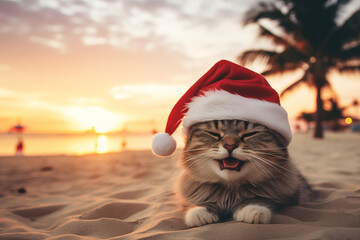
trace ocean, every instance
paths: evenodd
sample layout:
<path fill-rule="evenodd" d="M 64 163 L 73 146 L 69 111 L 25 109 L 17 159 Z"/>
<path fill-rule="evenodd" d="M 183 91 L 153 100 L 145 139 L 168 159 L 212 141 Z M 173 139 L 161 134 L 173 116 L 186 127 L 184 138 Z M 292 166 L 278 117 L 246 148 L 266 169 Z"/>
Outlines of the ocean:
<path fill-rule="evenodd" d="M 118 152 L 126 150 L 150 150 L 153 135 L 146 133 L 125 133 L 123 134 L 23 134 L 23 140 L 24 144 L 23 155 L 27 156 L 56 155 L 78 155 L 91 154 L 95 153 L 100 154 L 111 152 Z M 0 134 L 0 156 L 14 156 L 16 153 L 16 147 L 18 140 L 18 136 L 15 134 Z M 182 144 L 181 136 L 176 136 L 178 142 L 181 147 Z"/>

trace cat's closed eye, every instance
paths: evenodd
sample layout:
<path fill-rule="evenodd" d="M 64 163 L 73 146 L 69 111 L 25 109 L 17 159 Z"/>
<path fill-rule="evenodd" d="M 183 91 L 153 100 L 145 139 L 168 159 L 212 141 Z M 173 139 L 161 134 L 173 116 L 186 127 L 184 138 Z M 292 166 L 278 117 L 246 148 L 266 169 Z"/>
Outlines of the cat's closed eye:
<path fill-rule="evenodd" d="M 253 131 L 255 132 L 246 133 L 241 135 L 240 137 L 241 141 L 244 141 L 249 138 L 256 135 L 257 134 L 261 132 L 257 131 Z"/>
<path fill-rule="evenodd" d="M 219 140 L 223 137 L 222 136 L 220 133 L 211 131 L 206 131 L 207 134 L 211 136 L 217 140 Z"/>

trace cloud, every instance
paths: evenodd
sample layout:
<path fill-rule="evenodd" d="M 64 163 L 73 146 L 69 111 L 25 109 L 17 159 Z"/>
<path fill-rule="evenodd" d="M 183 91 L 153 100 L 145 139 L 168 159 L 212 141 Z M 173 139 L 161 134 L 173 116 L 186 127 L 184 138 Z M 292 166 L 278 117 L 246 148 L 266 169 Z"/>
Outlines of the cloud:
<path fill-rule="evenodd" d="M 79 106 L 86 105 L 98 105 L 104 103 L 104 99 L 103 98 L 95 97 L 77 97 L 73 99 L 73 102 L 77 105 L 81 105 Z"/>
<path fill-rule="evenodd" d="M 0 72 L 10 71 L 11 70 L 11 66 L 7 64 L 0 64 Z"/>
<path fill-rule="evenodd" d="M 94 36 L 83 36 L 82 39 L 83 43 L 88 46 L 95 45 L 102 45 L 107 44 L 108 40 L 106 38 Z"/>
<path fill-rule="evenodd" d="M 56 40 L 52 39 L 48 39 L 35 36 L 31 36 L 30 39 L 31 42 L 37 43 L 43 45 L 47 47 L 53 48 L 60 51 L 61 53 L 65 53 L 66 52 L 66 48 L 65 44 L 61 41 Z"/>
<path fill-rule="evenodd" d="M 187 89 L 187 87 L 183 85 L 177 85 L 155 84 L 129 84 L 125 85 L 112 87 L 109 91 L 110 95 L 115 99 L 119 100 L 134 99 L 141 102 L 145 101 L 152 102 L 167 99 L 176 99 L 184 93 Z"/>
<path fill-rule="evenodd" d="M 15 1 L 0 1 L 0 22 L 3 27 L 0 28 L 0 33 L 28 35 L 29 41 L 53 48 L 63 53 L 67 49 L 72 49 L 74 44 L 82 44 L 86 46 L 104 44 L 130 51 L 154 51 L 160 48 L 176 52 L 195 59 L 204 59 L 217 56 L 222 58 L 232 56 L 244 46 L 248 45 L 252 41 L 248 33 L 246 38 L 242 37 L 242 32 L 239 22 L 239 17 L 244 10 L 250 6 L 251 0 L 239 1 L 234 0 L 223 1 L 185 0 L 180 2 L 172 0 L 136 0 L 114 1 L 97 0 L 57 1 L 36 0 L 32 1 L 19 0 Z"/>
<path fill-rule="evenodd" d="M 60 108 L 54 104 L 51 103 L 47 100 L 43 98 L 45 98 L 42 94 L 36 93 L 25 93 L 21 91 L 16 91 L 5 88 L 0 88 L 0 106 L 1 106 L 5 107 L 2 109 L 7 109 L 8 106 L 17 106 L 18 108 L 27 109 L 32 109 L 55 110 Z"/>
<path fill-rule="evenodd" d="M 22 96 L 22 95 L 14 91 L 4 88 L 0 88 L 0 99 L 13 98 L 17 98 Z"/>

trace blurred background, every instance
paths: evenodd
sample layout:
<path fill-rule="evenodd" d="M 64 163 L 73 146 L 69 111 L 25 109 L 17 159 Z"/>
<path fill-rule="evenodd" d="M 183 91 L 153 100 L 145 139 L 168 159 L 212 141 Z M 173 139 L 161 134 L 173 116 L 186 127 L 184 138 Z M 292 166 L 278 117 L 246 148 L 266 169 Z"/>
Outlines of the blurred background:
<path fill-rule="evenodd" d="M 118 1 L 101 0 L 0 0 L 0 155 L 37 155 L 102 153 L 133 149 L 150 149 L 152 135 L 164 129 L 169 111 L 186 90 L 221 58 L 236 62 L 265 75 L 272 86 L 282 95 L 281 104 L 288 112 L 293 130 L 300 132 L 311 131 L 310 135 L 321 139 L 324 135 L 322 131 L 359 131 L 360 108 L 358 103 L 360 88 L 359 60 L 360 52 L 360 2 L 344 0 L 278 0 L 261 2 L 252 0 L 125 0 Z M 181 147 L 181 134 L 177 133 L 178 142 Z"/>

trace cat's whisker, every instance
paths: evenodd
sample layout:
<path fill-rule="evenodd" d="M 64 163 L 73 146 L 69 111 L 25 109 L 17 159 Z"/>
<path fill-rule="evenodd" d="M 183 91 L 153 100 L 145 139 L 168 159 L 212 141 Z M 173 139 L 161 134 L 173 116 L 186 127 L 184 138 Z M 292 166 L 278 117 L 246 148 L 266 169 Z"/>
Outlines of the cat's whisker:
<path fill-rule="evenodd" d="M 255 168 L 259 167 L 258 168 L 263 171 L 270 182 L 274 187 L 275 185 L 272 180 L 273 178 L 276 182 L 277 181 L 273 174 L 263 166 L 257 162 L 252 160 L 251 158 L 248 158 L 249 162 L 253 164 L 255 167 Z"/>
<path fill-rule="evenodd" d="M 286 174 L 279 170 L 281 169 L 285 170 L 289 172 L 294 172 L 292 171 L 291 170 L 284 167 L 276 163 L 272 162 L 265 158 L 259 157 L 261 156 L 253 155 L 253 157 L 262 162 L 268 165 L 273 168 L 279 172 L 283 174 Z"/>
<path fill-rule="evenodd" d="M 263 166 L 261 164 L 257 163 L 259 167 L 259 168 L 263 169 L 263 171 L 266 175 L 267 178 L 272 186 L 276 187 L 279 183 L 278 179 L 270 172 Z M 280 195 L 285 196 L 280 190 L 277 194 Z M 254 163 L 256 162 L 255 160 Z M 275 180 L 275 184 L 274 182 Z"/>
<path fill-rule="evenodd" d="M 274 162 L 268 160 L 268 159 L 260 157 L 261 156 L 257 156 L 262 160 L 268 163 L 269 164 L 273 165 L 274 167 L 274 165 L 279 168 L 280 168 L 289 172 L 291 172 L 293 171 L 283 166 L 281 166 L 281 165 Z"/>
<path fill-rule="evenodd" d="M 288 160 L 288 158 L 283 156 L 283 154 L 273 154 L 266 152 L 253 151 L 256 153 L 254 154 L 260 155 L 258 154 L 265 155 L 269 156 L 274 157 L 278 160 Z"/>
<path fill-rule="evenodd" d="M 204 162 L 208 160 L 208 158 L 204 157 L 202 158 L 195 159 L 197 160 L 195 161 L 189 160 L 183 163 L 187 166 L 190 167 L 197 165 L 200 165 Z"/>
<path fill-rule="evenodd" d="M 262 147 L 260 148 L 252 148 L 252 150 L 280 150 L 287 149 L 287 147 L 270 147 L 272 148 L 266 147 Z"/>
<path fill-rule="evenodd" d="M 203 161 L 204 162 L 207 161 L 212 158 L 210 158 L 208 157 L 208 153 L 203 153 L 193 156 L 184 158 L 184 164 L 189 168 L 191 168 L 196 165 L 201 165 Z"/>
<path fill-rule="evenodd" d="M 267 175 L 268 175 L 268 171 L 262 166 L 258 163 L 250 158 L 248 158 L 248 161 L 256 168 L 254 169 L 259 169 L 265 173 Z"/>
<path fill-rule="evenodd" d="M 204 153 L 200 153 L 196 155 L 192 156 L 187 156 L 183 159 L 186 161 L 189 161 L 190 159 L 190 161 L 195 159 L 200 158 L 203 156 L 207 156 L 210 154 L 207 152 L 202 152 Z"/>
<path fill-rule="evenodd" d="M 182 151 L 185 153 L 198 151 L 209 150 L 209 148 L 195 148 L 197 149 L 192 149 Z"/>
<path fill-rule="evenodd" d="M 274 182 L 273 181 L 274 178 L 276 180 L 271 173 L 270 175 L 269 172 L 264 168 L 260 165 L 254 163 L 256 162 L 253 162 L 253 164 L 255 168 L 255 169 L 259 169 L 260 172 L 258 173 L 259 175 L 261 171 L 262 172 L 265 174 L 263 176 L 266 178 L 271 185 L 275 186 Z"/>
<path fill-rule="evenodd" d="M 285 168 L 280 168 L 280 169 L 275 166 L 277 165 L 273 166 L 275 165 L 271 162 L 264 160 L 266 159 L 257 158 L 257 159 L 271 167 L 276 171 L 279 173 L 284 174 L 282 175 L 286 175 L 287 174 L 282 171 L 282 170 L 291 171 Z"/>
<path fill-rule="evenodd" d="M 257 153 L 261 153 L 272 154 L 274 156 L 279 156 L 284 158 L 284 154 L 286 156 L 287 153 L 282 151 L 281 152 L 277 151 L 273 151 L 261 149 L 253 149 L 255 148 L 248 150 L 243 150 L 246 151 Z M 288 159 L 287 157 L 286 159 Z"/>
<path fill-rule="evenodd" d="M 195 162 L 194 163 L 207 160 L 208 159 L 209 159 L 208 157 L 204 156 L 198 156 L 194 158 L 193 157 L 184 159 L 186 161 L 184 161 L 185 163 L 192 162 L 194 161 Z M 195 161 L 193 160 L 197 160 Z"/>
<path fill-rule="evenodd" d="M 280 165 L 270 161 L 267 159 L 257 155 L 258 154 L 246 153 L 242 153 L 245 155 L 251 156 L 251 157 L 256 159 L 270 166 L 276 170 L 280 170 L 276 168 L 278 167 L 281 168 L 285 170 L 289 170 Z"/>
<path fill-rule="evenodd" d="M 273 181 L 273 180 L 278 184 L 279 182 L 277 178 L 275 177 L 273 173 L 272 173 L 263 166 L 261 164 L 257 163 L 261 169 L 262 168 L 264 171 L 265 174 L 266 172 L 269 174 L 266 174 L 269 181 L 271 185 L 276 186 Z M 285 196 L 280 190 L 277 194 L 280 195 Z M 281 172 L 279 172 L 285 175 L 287 175 Z M 256 163 L 256 161 L 254 161 L 252 162 Z M 249 159 L 249 161 L 252 161 L 252 160 Z M 270 173 L 270 177 L 269 175 Z"/>
<path fill-rule="evenodd" d="M 281 155 L 288 154 L 284 151 L 272 151 L 269 149 L 257 149 L 253 148 L 248 151 L 251 151 L 265 153 L 270 153 L 276 155 Z"/>

